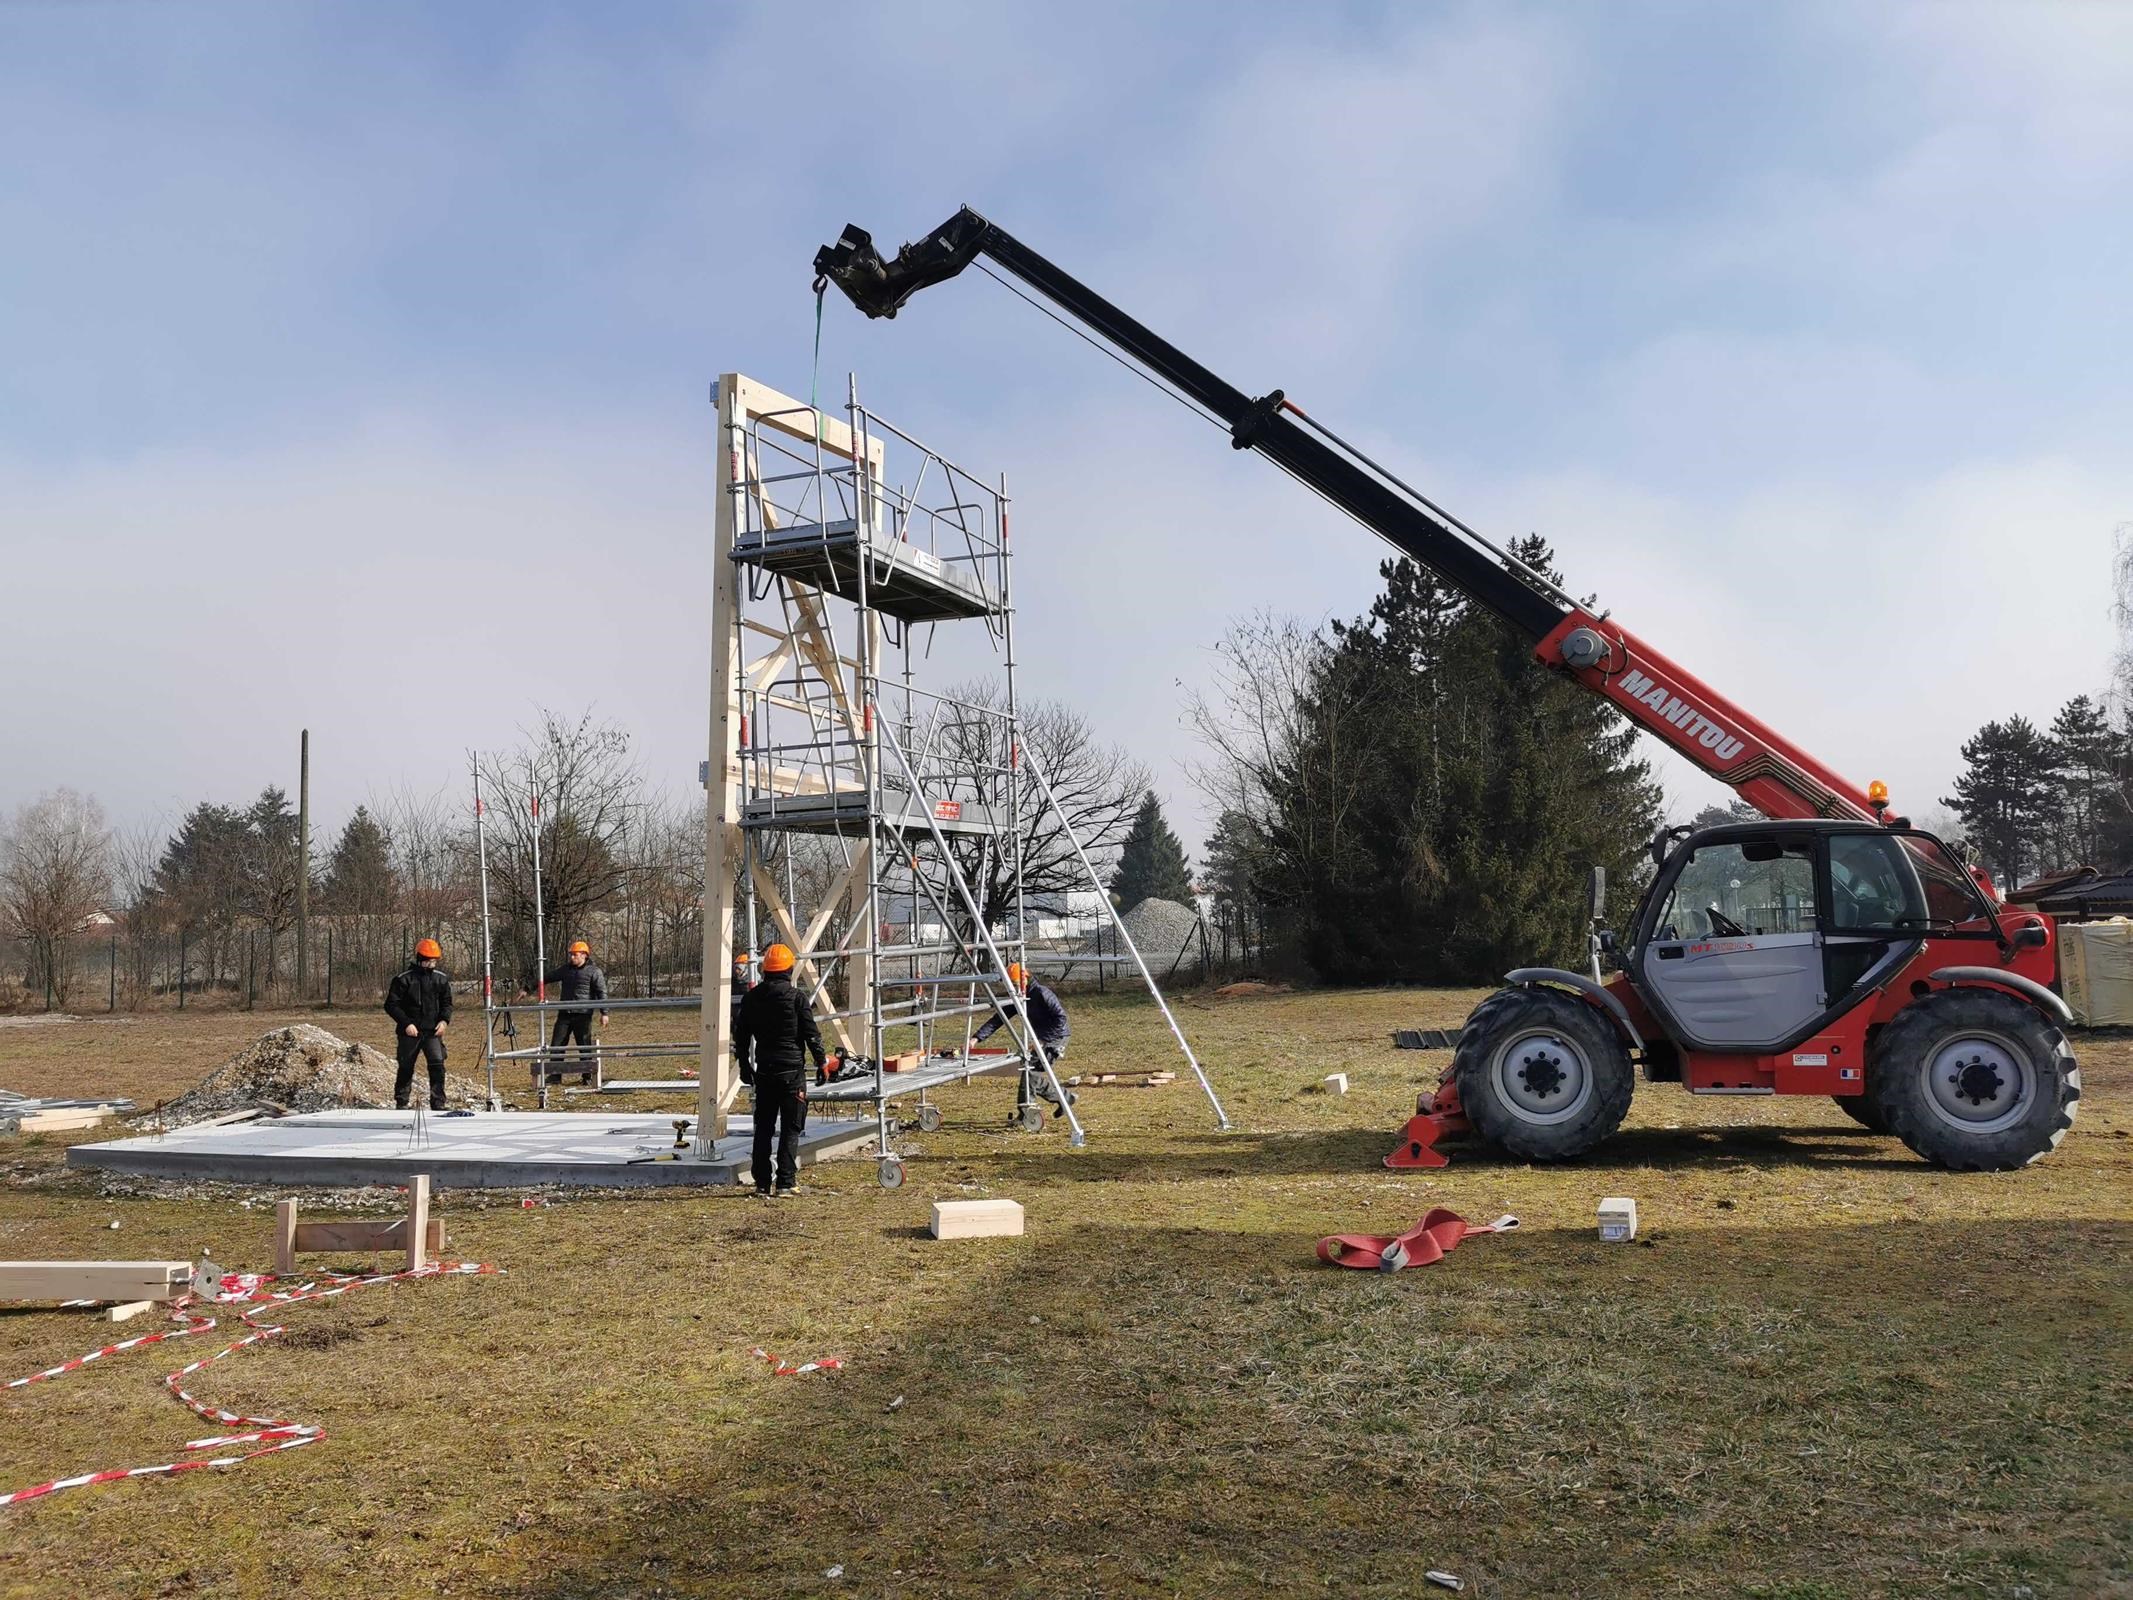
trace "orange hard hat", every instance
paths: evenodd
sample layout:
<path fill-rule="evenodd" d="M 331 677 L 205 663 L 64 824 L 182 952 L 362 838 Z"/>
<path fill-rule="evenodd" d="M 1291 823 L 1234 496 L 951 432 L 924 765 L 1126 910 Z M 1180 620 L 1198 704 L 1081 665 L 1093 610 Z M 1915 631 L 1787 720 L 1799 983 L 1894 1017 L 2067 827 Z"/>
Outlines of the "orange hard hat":
<path fill-rule="evenodd" d="M 419 958 L 441 959 L 442 952 L 439 943 L 432 938 L 425 937 L 418 941 L 415 947 L 415 955 Z"/>
<path fill-rule="evenodd" d="M 1010 963 L 1007 969 L 1007 975 L 1011 983 L 1019 987 L 1026 984 L 1028 975 L 1025 968 L 1019 963 Z"/>
<path fill-rule="evenodd" d="M 788 945 L 777 943 L 770 946 L 764 953 L 762 961 L 762 970 L 772 974 L 790 971 L 794 967 L 796 959 L 795 954 Z"/>
<path fill-rule="evenodd" d="M 590 945 L 582 939 L 571 943 L 568 947 L 567 954 L 590 954 Z"/>

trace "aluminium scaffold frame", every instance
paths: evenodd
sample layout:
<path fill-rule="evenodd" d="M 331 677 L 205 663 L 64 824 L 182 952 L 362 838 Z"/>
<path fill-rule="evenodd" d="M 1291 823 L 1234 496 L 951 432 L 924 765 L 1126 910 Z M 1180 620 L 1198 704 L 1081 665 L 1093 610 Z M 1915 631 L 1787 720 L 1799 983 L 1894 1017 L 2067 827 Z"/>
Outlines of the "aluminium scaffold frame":
<path fill-rule="evenodd" d="M 1019 732 L 1007 495 L 863 407 L 851 382 L 842 419 L 734 373 L 720 377 L 706 842 L 698 1143 L 719 1139 L 740 1086 L 729 1033 L 737 923 L 751 953 L 767 926 L 796 952 L 794 978 L 810 995 L 826 1038 L 855 1072 L 814 1088 L 810 1098 L 871 1105 L 885 1185 L 902 1182 L 888 1101 L 916 1092 L 926 1127 L 928 1089 L 986 1073 L 1020 1072 L 1024 1101 L 1041 1081 L 1080 1147 L 1086 1137 L 1072 1103 L 1014 1001 L 1007 968 L 1029 960 L 1022 880 L 1022 808 L 1030 797 L 1057 815 L 1090 886 L 1109 909 L 1089 859 Z M 979 703 L 918 687 L 916 636 L 945 621 L 983 625 L 999 662 L 999 692 Z M 1224 1129 L 1229 1118 L 1115 908 L 1110 918 Z M 1004 1022 L 1013 1047 L 999 1057 L 972 1054 L 972 1032 L 988 1017 Z M 819 877 L 803 914 L 795 857 L 806 847 Z M 892 448 L 904 480 L 892 487 L 885 468 Z"/>

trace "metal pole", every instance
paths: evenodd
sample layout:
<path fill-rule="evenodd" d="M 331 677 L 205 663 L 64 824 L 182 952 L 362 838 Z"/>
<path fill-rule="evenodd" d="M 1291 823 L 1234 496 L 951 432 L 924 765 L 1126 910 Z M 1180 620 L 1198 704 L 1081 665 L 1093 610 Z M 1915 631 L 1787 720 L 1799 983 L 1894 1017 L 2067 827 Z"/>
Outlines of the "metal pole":
<path fill-rule="evenodd" d="M 334 927 L 329 923 L 326 936 L 326 963 L 325 1006 L 329 1011 L 333 1005 L 334 947 Z"/>
<path fill-rule="evenodd" d="M 482 944 L 482 991 L 485 1041 L 484 1056 L 487 1081 L 487 1108 L 493 1110 L 498 1105 L 495 1082 L 493 964 L 488 863 L 486 849 L 485 816 L 477 754 L 470 758 L 473 777 Z"/>
<path fill-rule="evenodd" d="M 866 906 L 867 928 L 852 949 L 855 955 L 879 944 L 881 885 L 885 846 L 902 849 L 901 840 L 882 827 L 876 665 L 873 646 L 878 625 L 869 604 L 869 558 L 856 562 L 858 575 L 856 639 L 858 691 L 863 713 L 859 753 L 869 815 Z M 869 1037 L 867 1049 L 875 1065 L 877 1147 L 884 1158 L 893 1155 L 889 1133 L 883 1023 L 876 957 L 869 956 L 862 964 L 847 964 L 846 973 L 861 972 L 868 992 L 863 997 L 850 995 L 847 981 L 847 1006 L 864 1006 Z M 857 395 L 855 374 L 848 374 L 848 412 L 855 482 L 856 529 L 861 551 L 871 549 L 875 489 L 870 469 L 872 458 Z M 914 805 L 920 792 L 916 776 L 909 777 Z M 830 666 L 839 676 L 842 672 L 832 646 Z"/>
<path fill-rule="evenodd" d="M 994 965 L 992 974 L 1006 982 L 1006 962 L 975 903 L 969 888 L 929 807 L 918 807 L 949 874 L 974 921 L 976 931 Z M 1043 1063 L 1043 1071 L 1057 1096 L 1056 1105 L 1064 1113 L 1071 1130 L 1070 1144 L 1075 1148 L 1083 1147 L 1087 1138 L 1068 1094 L 1056 1075 L 1049 1057 L 1036 1040 L 1028 1022 L 1026 1006 L 1018 1004 L 1008 1018 L 1011 1036 L 1019 1029 L 1026 1063 L 1033 1059 Z M 892 733 L 886 729 L 877 730 L 897 758 L 914 797 L 922 793 L 913 766 Z M 1032 770 L 1043 776 L 1033 760 Z M 988 999 L 992 984 L 987 981 Z M 877 1088 L 882 1075 L 877 1072 Z"/>
<path fill-rule="evenodd" d="M 307 998 L 308 916 L 310 860 L 309 736 L 306 729 L 301 731 L 300 748 L 299 849 L 298 878 L 296 889 L 296 990 L 299 1005 Z"/>
<path fill-rule="evenodd" d="M 115 1012 L 117 958 L 118 960 L 118 943 L 115 933 L 110 940 L 109 996 L 107 1002 L 107 1012 Z"/>
<path fill-rule="evenodd" d="M 1057 802 L 1041 765 L 1032 754 L 1031 770 L 1037 778 L 1047 803 L 1063 823 L 1062 831 L 1072 845 L 1084 870 L 1103 903 L 1125 949 L 1130 955 L 1217 1116 L 1219 1128 L 1227 1130 L 1231 1125 L 1228 1117 L 1130 934 L 1097 877 L 1087 855 Z"/>

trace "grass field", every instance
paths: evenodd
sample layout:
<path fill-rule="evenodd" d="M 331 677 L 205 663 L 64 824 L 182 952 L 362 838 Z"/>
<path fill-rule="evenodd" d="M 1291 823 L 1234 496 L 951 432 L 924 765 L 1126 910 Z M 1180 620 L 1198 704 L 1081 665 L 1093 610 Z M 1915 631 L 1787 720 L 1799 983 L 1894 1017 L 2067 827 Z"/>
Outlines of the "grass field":
<path fill-rule="evenodd" d="M 1712 1100 L 1647 1089 L 1616 1142 L 1576 1167 L 1541 1170 L 1475 1151 L 1435 1174 L 1392 1175 L 1378 1161 L 1441 1056 L 1387 1050 L 1392 1025 L 1455 1026 L 1476 995 L 1372 992 L 1184 1004 L 1239 1128 L 1218 1134 L 1193 1085 L 1084 1092 L 1090 1146 L 1005 1131 L 1006 1085 L 951 1091 L 944 1130 L 914 1136 L 908 1187 L 884 1193 L 868 1160 L 815 1168 L 803 1200 L 766 1204 L 733 1192 L 564 1195 L 530 1211 L 513 1195 L 444 1194 L 453 1254 L 506 1268 L 504 1276 L 413 1284 L 290 1312 L 291 1333 L 202 1374 L 204 1398 L 324 1423 L 326 1442 L 236 1469 L 78 1490 L 0 1513 L 0 1594 L 430 1596 L 1422 1595 L 1424 1568 L 1450 1569 L 1478 1596 L 2133 1596 L 2133 1043 L 2086 1039 L 2082 1117 L 2058 1154 L 2020 1174 L 1958 1177 L 1931 1170 L 1822 1102 Z M 269 1266 L 272 1195 L 72 1175 L 59 1138 L 0 1139 L 0 1257 L 188 1257 L 208 1247 L 225 1266 Z M 158 1387 L 195 1339 L 0 1396 L 0 1491 L 84 1469 L 165 1462 L 202 1428 Z M 0 1084 L 32 1092 L 170 1096 L 281 1017 L 199 1012 L 0 1031 Z M 1317 1265 L 1319 1234 L 1406 1227 L 1431 1204 L 1525 1221 L 1430 1268 L 1383 1277 Z M 1147 1007 L 1076 1001 L 1074 1069 L 1163 1062 L 1169 1042 Z M 0 1378 L 39 1369 L 111 1336 L 78 1313 L 0 1311 Z M 939 1245 L 921 1237 L 929 1200 L 980 1194 L 1021 1199 L 1031 1231 L 1020 1240 Z M 1618 1192 L 1640 1201 L 1640 1245 L 1597 1244 L 1594 1203 Z M 774 1378 L 752 1347 L 849 1360 L 841 1375 Z M 314 1018 L 384 1045 L 382 1016 Z M 1352 1075 L 1346 1098 L 1304 1091 L 1331 1070 Z"/>

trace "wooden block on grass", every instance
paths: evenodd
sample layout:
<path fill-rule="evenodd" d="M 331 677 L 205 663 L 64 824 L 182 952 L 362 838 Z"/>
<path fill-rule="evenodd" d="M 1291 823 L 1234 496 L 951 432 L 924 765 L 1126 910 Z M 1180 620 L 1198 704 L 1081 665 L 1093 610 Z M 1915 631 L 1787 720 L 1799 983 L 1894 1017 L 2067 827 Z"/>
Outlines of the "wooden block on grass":
<path fill-rule="evenodd" d="M 967 1201 L 937 1201 L 932 1204 L 929 1231 L 934 1238 L 943 1240 L 972 1238 L 1021 1236 L 1024 1231 L 1024 1210 L 1020 1203 L 1003 1199 Z"/>
<path fill-rule="evenodd" d="M 167 1301 L 185 1292 L 190 1287 L 192 1266 L 189 1262 L 145 1261 L 0 1261 L 0 1301 L 57 1301 L 80 1300 L 100 1302 Z"/>
<path fill-rule="evenodd" d="M 115 1323 L 124 1322 L 155 1309 L 157 1302 L 149 1300 L 139 1300 L 112 1305 L 99 1314 L 103 1320 Z"/>
<path fill-rule="evenodd" d="M 95 1126 L 115 1115 L 111 1107 L 105 1106 L 76 1108 L 62 1108 L 30 1113 L 9 1121 L 14 1132 L 24 1134 L 81 1130 Z"/>

